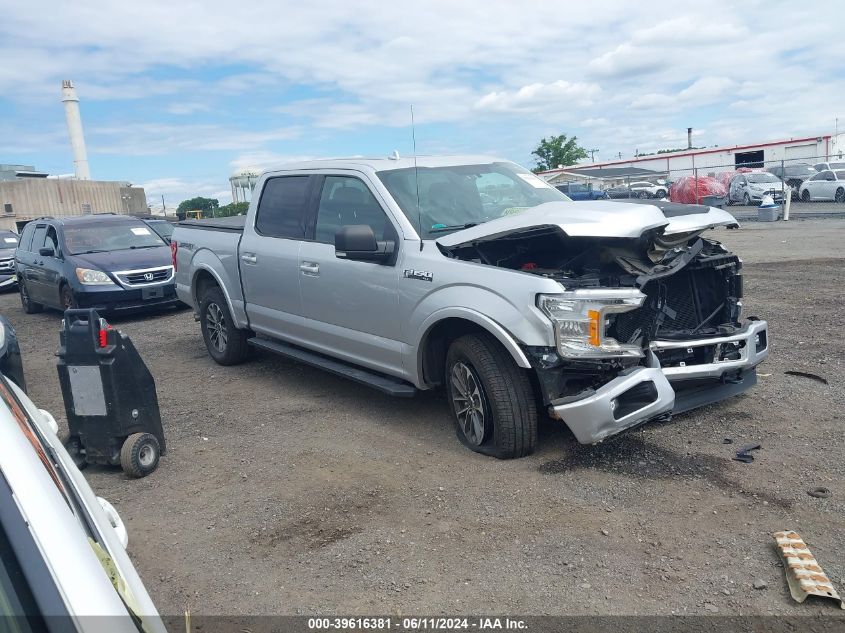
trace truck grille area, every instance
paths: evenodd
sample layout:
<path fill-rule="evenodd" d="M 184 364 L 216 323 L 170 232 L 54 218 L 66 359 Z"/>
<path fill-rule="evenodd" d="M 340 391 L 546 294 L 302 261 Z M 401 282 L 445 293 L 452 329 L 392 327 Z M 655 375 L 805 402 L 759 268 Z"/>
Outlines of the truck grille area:
<path fill-rule="evenodd" d="M 647 298 L 639 309 L 613 316 L 607 329 L 608 335 L 621 342 L 628 343 L 640 340 L 644 343 L 656 339 L 706 336 L 718 332 L 718 327 L 726 324 L 735 325 L 739 317 L 739 300 L 742 295 L 741 275 L 738 274 L 739 262 L 733 257 L 731 262 L 723 262 L 719 265 L 697 264 L 689 266 L 670 276 L 651 280 L 641 288 Z"/>

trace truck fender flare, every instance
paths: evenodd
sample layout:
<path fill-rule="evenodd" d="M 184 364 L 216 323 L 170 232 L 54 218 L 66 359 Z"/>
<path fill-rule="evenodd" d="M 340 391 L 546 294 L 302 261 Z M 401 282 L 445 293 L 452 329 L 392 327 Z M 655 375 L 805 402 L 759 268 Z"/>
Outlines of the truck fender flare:
<path fill-rule="evenodd" d="M 197 280 L 201 271 L 206 271 L 214 278 L 218 286 L 223 294 L 226 301 L 229 312 L 234 318 L 235 312 L 229 293 L 217 272 L 211 267 L 204 263 L 194 264 L 194 271 L 191 283 L 191 291 L 198 314 L 199 312 L 200 297 L 197 296 Z"/>
<path fill-rule="evenodd" d="M 433 313 L 424 320 L 420 329 L 423 333 L 417 344 L 417 376 L 423 376 L 423 347 L 433 327 L 443 320 L 450 318 L 459 318 L 474 322 L 496 338 L 505 348 L 519 367 L 528 369 L 532 367 L 526 355 L 512 335 L 498 323 L 482 313 L 468 308 L 456 307 L 444 308 Z"/>

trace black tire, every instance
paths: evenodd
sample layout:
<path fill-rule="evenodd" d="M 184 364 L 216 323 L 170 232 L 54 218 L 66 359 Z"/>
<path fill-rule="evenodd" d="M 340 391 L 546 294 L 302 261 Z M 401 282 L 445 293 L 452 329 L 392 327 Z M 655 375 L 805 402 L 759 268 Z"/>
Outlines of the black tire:
<path fill-rule="evenodd" d="M 746 206 L 751 206 L 752 202 L 750 197 L 748 193 L 746 192 L 743 196 L 743 204 Z"/>
<path fill-rule="evenodd" d="M 33 314 L 42 312 L 44 307 L 42 304 L 32 301 L 30 297 L 24 281 L 19 279 L 18 283 L 21 302 L 23 310 L 27 314 Z"/>
<path fill-rule="evenodd" d="M 447 396 L 457 436 L 464 445 L 474 451 L 502 459 L 523 457 L 533 452 L 536 446 L 538 420 L 535 396 L 527 372 L 517 366 L 504 348 L 490 334 L 480 333 L 460 337 L 451 344 L 446 358 L 445 377 Z M 461 419 L 461 402 L 467 403 L 472 410 Z"/>
<path fill-rule="evenodd" d="M 158 439 L 150 433 L 136 433 L 129 436 L 123 443 L 120 454 L 120 461 L 122 469 L 127 476 L 135 478 L 143 477 L 151 473 L 157 468 L 160 458 L 160 445 Z"/>
<path fill-rule="evenodd" d="M 834 201 L 840 203 L 845 202 L 845 189 L 844 189 L 840 187 L 836 190 L 834 198 Z"/>
<path fill-rule="evenodd" d="M 75 295 L 69 285 L 66 284 L 61 287 L 60 294 L 60 304 L 62 310 L 73 309 L 79 307 Z"/>
<path fill-rule="evenodd" d="M 800 197 L 801 201 L 805 203 L 809 203 L 810 201 L 810 196 L 809 192 L 806 188 L 802 193 L 801 191 Z"/>
<path fill-rule="evenodd" d="M 249 331 L 236 328 L 224 296 L 219 287 L 213 286 L 205 291 L 200 303 L 200 321 L 203 338 L 209 354 L 218 364 L 225 366 L 239 364 L 246 359 L 248 352 L 248 346 L 247 341 L 250 336 Z"/>
<path fill-rule="evenodd" d="M 655 193 L 655 198 L 660 199 L 666 197 L 667 193 L 665 190 L 661 189 Z"/>
<path fill-rule="evenodd" d="M 639 193 L 638 191 L 637 197 L 641 199 L 646 199 L 650 196 L 649 195 L 647 191 L 640 191 Z"/>
<path fill-rule="evenodd" d="M 85 452 L 80 439 L 78 436 L 67 436 L 63 441 L 63 445 L 78 469 L 81 470 L 87 467 L 88 463 L 85 456 Z"/>

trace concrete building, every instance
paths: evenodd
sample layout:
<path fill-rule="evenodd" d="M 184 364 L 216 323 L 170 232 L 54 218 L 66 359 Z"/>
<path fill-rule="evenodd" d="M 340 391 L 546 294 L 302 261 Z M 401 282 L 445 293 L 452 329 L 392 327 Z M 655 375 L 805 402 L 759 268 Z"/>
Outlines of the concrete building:
<path fill-rule="evenodd" d="M 136 187 L 124 182 L 63 179 L 40 177 L 19 177 L 13 180 L 0 178 L 0 228 L 18 230 L 30 220 L 41 216 L 67 216 L 102 213 L 136 214 L 141 215 L 148 213 L 145 193 L 143 187 Z"/>
<path fill-rule="evenodd" d="M 746 145 L 692 149 L 636 157 L 629 159 L 591 163 L 587 162 L 543 172 L 539 174 L 551 183 L 572 180 L 571 173 L 582 170 L 635 168 L 653 172 L 655 177 L 672 178 L 684 175 L 711 175 L 741 167 L 764 168 L 780 164 L 805 162 L 811 165 L 835 157 L 837 151 L 831 135 L 786 139 Z"/>

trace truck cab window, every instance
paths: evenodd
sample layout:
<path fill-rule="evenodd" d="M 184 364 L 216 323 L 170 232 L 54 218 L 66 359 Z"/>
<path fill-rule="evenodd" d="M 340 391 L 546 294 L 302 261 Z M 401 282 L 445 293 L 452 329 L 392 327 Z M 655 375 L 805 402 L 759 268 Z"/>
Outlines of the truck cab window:
<path fill-rule="evenodd" d="M 335 244 L 335 232 L 344 225 L 370 225 L 377 240 L 384 240 L 391 232 L 388 218 L 375 198 L 363 181 L 353 177 L 339 176 L 326 176 L 324 183 L 317 212 L 315 240 L 322 243 Z"/>
<path fill-rule="evenodd" d="M 255 226 L 257 231 L 264 236 L 294 239 L 305 239 L 305 217 L 308 198 L 310 176 L 291 176 L 274 178 L 267 181 L 262 192 L 257 211 Z"/>

